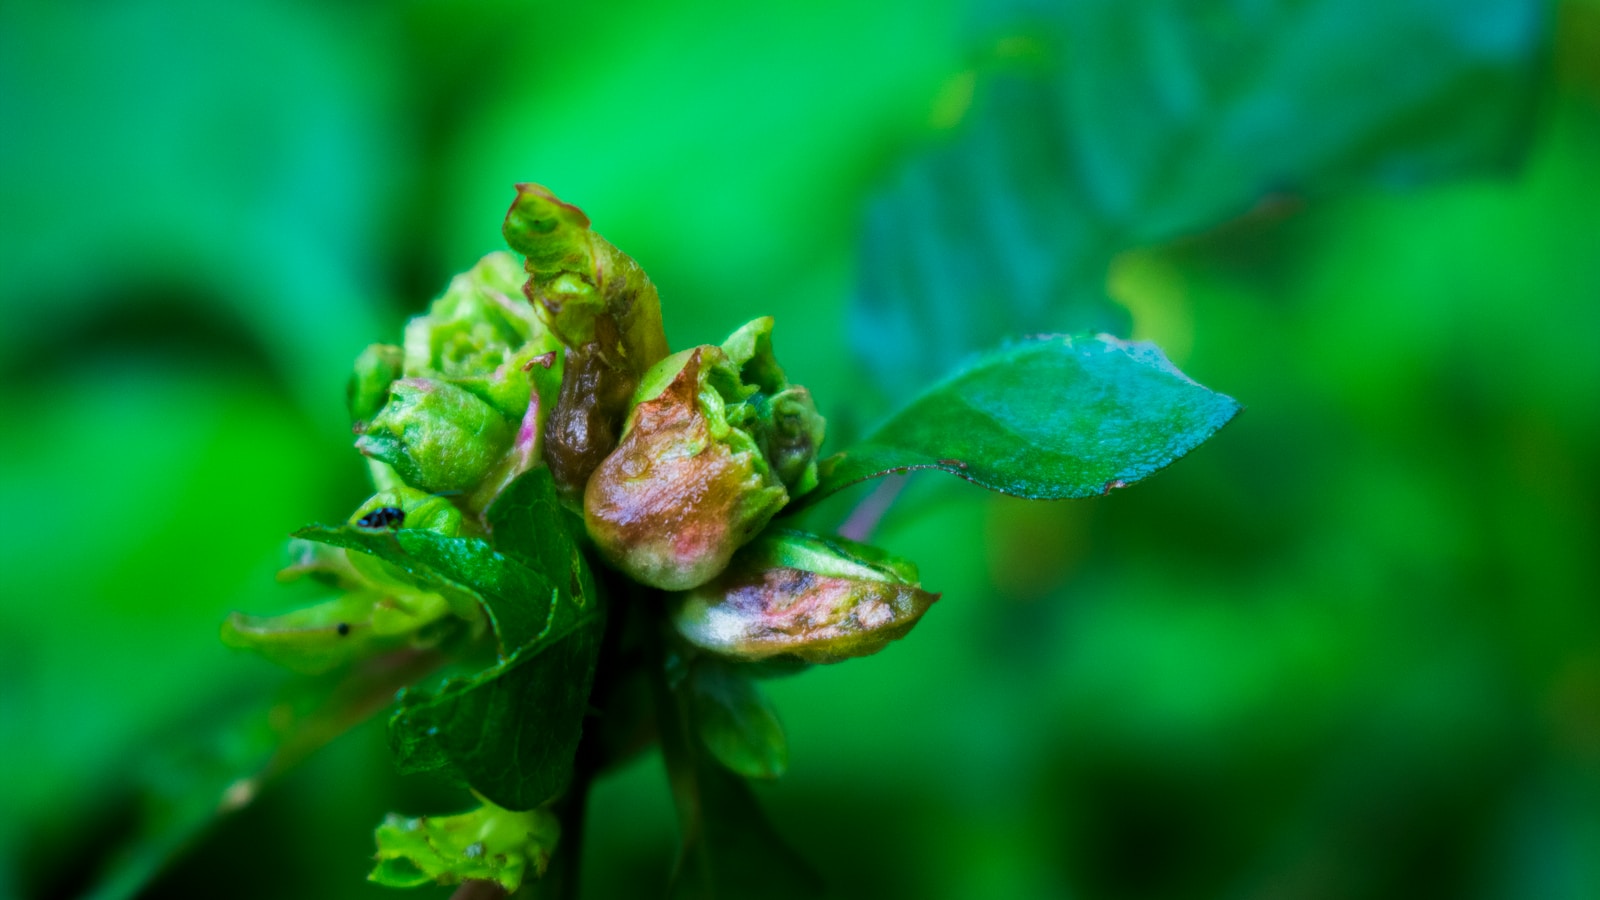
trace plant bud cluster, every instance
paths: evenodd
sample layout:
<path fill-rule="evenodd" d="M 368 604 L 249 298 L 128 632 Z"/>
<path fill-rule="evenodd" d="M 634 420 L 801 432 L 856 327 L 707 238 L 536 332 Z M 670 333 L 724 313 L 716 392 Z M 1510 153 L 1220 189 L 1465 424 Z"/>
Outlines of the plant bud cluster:
<path fill-rule="evenodd" d="M 771 317 L 755 319 L 717 345 L 705 344 L 669 354 L 657 291 L 639 265 L 593 231 L 585 214 L 537 185 L 523 184 L 506 217 L 502 234 L 526 264 L 503 252 L 487 255 L 406 326 L 401 344 L 373 344 L 357 357 L 346 395 L 358 450 L 370 459 L 381 491 L 351 517 L 351 524 L 369 530 L 428 529 L 450 537 L 484 535 L 489 506 L 520 474 L 546 465 L 562 501 L 582 519 L 597 556 L 639 584 L 672 593 L 672 623 L 687 643 L 725 659 L 829 662 L 875 652 L 910 629 L 937 596 L 920 590 L 914 568 L 861 544 L 770 528 L 775 515 L 818 485 L 818 456 L 827 427 L 806 388 L 791 383 L 773 353 Z M 376 648 L 419 639 L 452 612 L 481 629 L 483 616 L 473 605 L 429 590 L 378 555 L 305 542 L 287 576 L 309 575 L 345 592 L 331 602 L 272 620 L 234 616 L 223 637 L 305 671 L 318 671 Z"/>

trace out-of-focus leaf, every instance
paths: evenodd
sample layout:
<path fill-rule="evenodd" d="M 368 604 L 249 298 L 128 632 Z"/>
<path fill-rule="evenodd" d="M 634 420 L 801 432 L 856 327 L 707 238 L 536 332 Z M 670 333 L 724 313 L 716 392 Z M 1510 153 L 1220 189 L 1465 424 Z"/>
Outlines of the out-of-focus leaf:
<path fill-rule="evenodd" d="M 692 700 L 692 688 L 684 682 L 670 687 L 664 677 L 658 678 L 656 695 L 663 753 L 678 813 L 682 842 L 668 895 L 675 900 L 754 897 L 787 898 L 812 898 L 822 894 L 820 879 L 771 826 L 746 781 L 704 752 L 697 738 L 699 705 Z"/>
<path fill-rule="evenodd" d="M 392 701 L 395 691 L 437 667 L 444 657 L 435 652 L 404 650 L 369 660 L 335 677 L 295 680 L 272 697 L 243 710 L 202 739 L 177 746 L 149 767 L 142 787 L 143 816 L 136 830 L 85 896 L 94 900 L 122 900 L 138 896 L 154 877 L 220 817 L 248 805 L 271 780 L 331 740 L 370 717 Z"/>
<path fill-rule="evenodd" d="M 549 864 L 551 853 L 560 834 L 560 823 L 552 812 L 542 809 L 514 813 L 486 803 L 482 808 L 455 816 L 408 818 L 391 815 L 375 830 L 378 862 L 368 879 L 390 887 L 414 887 L 432 883 L 447 885 L 470 879 L 493 881 L 514 893 L 529 874 L 540 878 Z"/>
<path fill-rule="evenodd" d="M 1235 416 L 1241 408 L 1235 400 L 1198 385 L 1173 366 L 1154 344 L 1125 342 L 1104 335 L 1093 337 L 1042 337 L 1028 340 L 982 357 L 917 398 L 859 444 L 824 461 L 820 487 L 801 501 L 806 504 L 857 482 L 895 472 L 937 468 L 999 492 L 1032 499 L 1056 499 L 1097 495 L 1139 481 L 1192 450 Z"/>
<path fill-rule="evenodd" d="M 228 646 L 252 650 L 278 665 L 303 674 L 319 674 L 356 660 L 403 648 L 417 638 L 426 643 L 438 640 L 459 624 L 444 611 L 442 601 L 432 596 L 435 614 L 444 617 L 445 627 L 429 629 L 426 636 L 416 632 L 431 623 L 392 606 L 379 611 L 390 598 L 374 590 L 349 591 L 329 601 L 278 616 L 262 617 L 233 613 L 224 623 L 220 639 Z"/>
<path fill-rule="evenodd" d="M 402 771 L 441 771 L 465 783 L 496 804 L 514 810 L 529 810 L 551 799 L 569 781 L 598 657 L 605 616 L 592 576 L 570 532 L 566 513 L 557 505 L 549 472 L 540 468 L 525 475 L 503 493 L 489 514 L 497 544 L 511 549 L 516 558 L 497 552 L 481 539 L 457 539 L 449 548 L 417 543 L 415 552 L 434 568 L 476 589 L 493 619 L 503 648 L 501 662 L 471 677 L 448 680 L 434 692 L 407 690 L 390 725 L 391 743 Z M 539 566 L 551 579 L 524 564 Z"/>
<path fill-rule="evenodd" d="M 736 774 L 744 777 L 769 779 L 780 777 L 787 768 L 788 752 L 785 736 L 773 706 L 749 677 L 726 664 L 709 658 L 698 660 L 691 674 L 690 693 L 696 730 L 700 741 L 715 759 Z"/>
<path fill-rule="evenodd" d="M 1054 4 L 1014 3 L 995 14 L 996 33 L 960 136 L 912 162 L 871 208 L 866 221 L 854 332 L 855 347 L 886 390 L 902 399 L 972 351 L 992 347 L 1011 334 L 1122 329 L 1122 314 L 1104 301 L 1106 269 L 1115 253 L 1203 229 L 1245 212 L 1273 195 L 1318 193 L 1351 183 L 1408 184 L 1506 165 L 1520 149 L 1547 13 L 1536 0 L 1265 1 L 1173 0 L 1130 4 L 1113 0 Z"/>

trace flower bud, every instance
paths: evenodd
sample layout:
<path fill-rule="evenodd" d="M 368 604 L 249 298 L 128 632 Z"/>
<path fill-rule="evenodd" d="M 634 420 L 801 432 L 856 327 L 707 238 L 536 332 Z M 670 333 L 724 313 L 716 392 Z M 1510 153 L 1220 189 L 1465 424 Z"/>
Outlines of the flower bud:
<path fill-rule="evenodd" d="M 738 367 L 740 381 L 745 386 L 739 425 L 752 434 L 778 478 L 793 499 L 807 492 L 817 483 L 817 454 L 825 436 L 825 420 L 817 411 L 809 393 L 804 387 L 790 385 L 772 350 L 770 334 L 774 323 L 773 317 L 763 317 L 746 324 L 724 342 L 722 348 L 732 363 Z"/>
<path fill-rule="evenodd" d="M 636 580 L 662 589 L 681 590 L 703 583 L 722 570 L 736 549 L 756 534 L 787 501 L 787 494 L 749 434 L 729 425 L 721 395 L 711 382 L 736 377 L 720 350 L 706 345 L 670 357 L 650 373 L 646 386 L 656 392 L 633 407 L 621 442 L 590 477 L 585 495 L 585 522 L 602 556 Z"/>
<path fill-rule="evenodd" d="M 391 465 L 409 486 L 428 492 L 461 491 L 474 486 L 509 449 L 514 437 L 513 427 L 499 411 L 469 391 L 444 381 L 421 378 L 406 378 L 393 383 L 389 402 L 370 423 L 355 445 L 361 453 Z"/>
<path fill-rule="evenodd" d="M 920 589 L 915 566 L 873 547 L 842 539 L 779 529 L 764 535 L 739 552 L 718 579 L 672 599 L 671 621 L 679 633 L 692 644 L 718 655 L 743 661 L 789 658 L 811 663 L 827 663 L 873 654 L 907 633 L 939 596 Z"/>
<path fill-rule="evenodd" d="M 496 408 L 510 421 L 520 421 L 529 405 L 532 390 L 536 385 L 544 399 L 552 402 L 560 377 L 560 368 L 532 365 L 534 359 L 557 353 L 561 346 L 520 294 L 520 269 L 511 254 L 500 252 L 487 255 L 470 270 L 455 277 L 444 294 L 433 302 L 427 314 L 410 319 L 405 332 L 404 366 L 406 376 L 435 378 L 460 386 Z"/>
<path fill-rule="evenodd" d="M 683 590 L 705 582 L 721 571 L 738 547 L 756 535 L 795 492 L 809 490 L 816 482 L 815 450 L 822 440 L 824 424 L 803 388 L 790 387 L 770 348 L 771 318 L 763 318 L 741 328 L 720 347 L 706 345 L 677 353 L 654 366 L 642 380 L 618 448 L 593 472 L 585 496 L 586 524 L 602 555 L 638 581 L 668 590 Z"/>
<path fill-rule="evenodd" d="M 387 402 L 391 384 L 403 375 L 404 351 L 398 345 L 374 344 L 366 348 L 357 359 L 347 387 L 347 407 L 358 432 L 365 429 L 365 423 L 375 416 Z"/>

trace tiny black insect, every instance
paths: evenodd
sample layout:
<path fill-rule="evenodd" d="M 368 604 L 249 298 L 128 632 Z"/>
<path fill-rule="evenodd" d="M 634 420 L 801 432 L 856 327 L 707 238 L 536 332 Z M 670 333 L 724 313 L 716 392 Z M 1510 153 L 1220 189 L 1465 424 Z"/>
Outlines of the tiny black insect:
<path fill-rule="evenodd" d="M 347 636 L 350 632 L 350 625 L 347 623 L 342 622 L 337 623 L 336 630 L 339 636 Z"/>
<path fill-rule="evenodd" d="M 356 521 L 358 527 L 379 529 L 384 528 L 398 528 L 403 524 L 405 515 L 401 509 L 394 507 L 383 507 L 373 510 Z"/>

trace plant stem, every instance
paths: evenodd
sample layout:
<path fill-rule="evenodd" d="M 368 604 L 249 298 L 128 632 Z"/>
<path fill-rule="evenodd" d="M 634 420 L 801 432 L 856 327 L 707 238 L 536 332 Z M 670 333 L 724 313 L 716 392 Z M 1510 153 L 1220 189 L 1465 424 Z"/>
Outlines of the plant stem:
<path fill-rule="evenodd" d="M 509 896 L 499 883 L 488 880 L 471 879 L 463 882 L 452 895 L 451 900 L 500 900 Z"/>
<path fill-rule="evenodd" d="M 848 539 L 863 542 L 867 541 L 906 484 L 907 475 L 887 475 L 852 511 L 848 518 L 839 528 L 839 534 Z"/>

